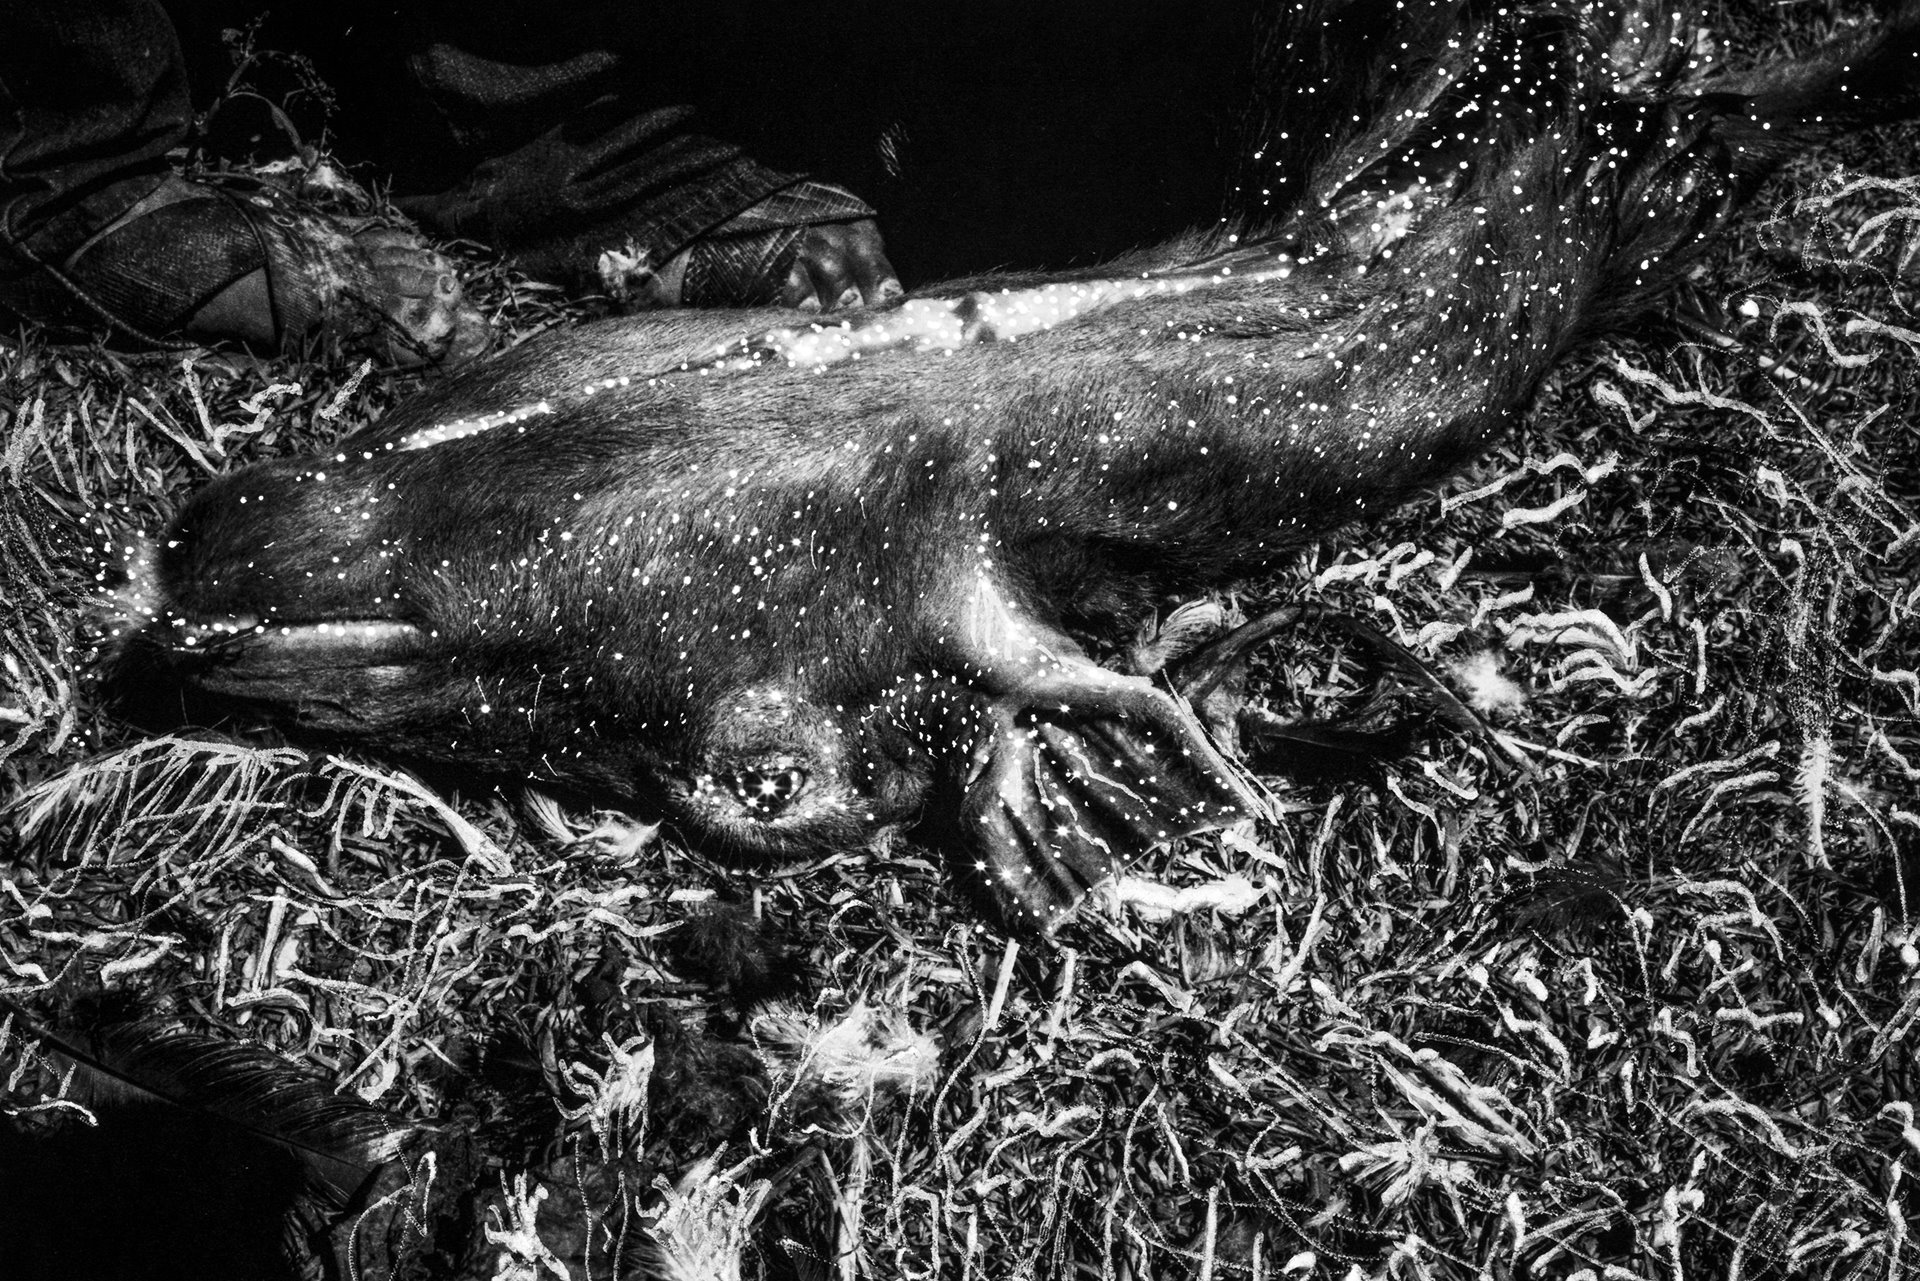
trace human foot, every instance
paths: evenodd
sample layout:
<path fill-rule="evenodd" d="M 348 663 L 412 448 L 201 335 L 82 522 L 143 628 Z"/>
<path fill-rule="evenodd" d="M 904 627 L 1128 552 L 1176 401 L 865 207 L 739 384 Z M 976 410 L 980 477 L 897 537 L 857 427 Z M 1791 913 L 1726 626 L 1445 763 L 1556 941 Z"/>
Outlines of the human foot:
<path fill-rule="evenodd" d="M 703 235 L 657 268 L 643 251 L 608 249 L 599 254 L 595 272 L 602 290 L 631 310 L 681 306 L 703 307 L 786 306 L 813 312 L 882 304 L 902 296 L 904 289 L 886 256 L 884 243 L 870 209 L 850 193 L 829 184 L 806 181 L 771 195 Z"/>
<path fill-rule="evenodd" d="M 229 189 L 172 176 L 78 246 L 54 252 L 31 244 L 12 245 L 13 270 L 0 275 L 0 304 L 26 319 L 68 330 L 106 330 L 145 344 L 232 340 L 269 351 L 293 351 L 315 341 L 386 358 L 398 365 L 458 364 L 486 350 L 488 323 L 465 299 L 452 263 L 410 231 L 370 220 L 347 220 L 321 215 L 269 184 Z"/>

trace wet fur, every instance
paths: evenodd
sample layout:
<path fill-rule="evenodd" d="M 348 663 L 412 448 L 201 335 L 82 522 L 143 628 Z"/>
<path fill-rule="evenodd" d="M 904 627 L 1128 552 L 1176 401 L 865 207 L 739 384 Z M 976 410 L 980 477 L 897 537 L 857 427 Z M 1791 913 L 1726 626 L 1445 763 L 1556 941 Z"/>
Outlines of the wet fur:
<path fill-rule="evenodd" d="M 1500 22 L 1474 6 L 1418 6 L 1396 26 L 1354 23 L 1358 4 L 1300 11 L 1344 102 L 1372 112 L 1356 138 L 1292 159 L 1295 187 L 1321 190 L 1252 239 L 1189 238 L 1102 274 L 1192 273 L 1192 291 L 1106 304 L 1032 337 L 933 351 L 897 349 L 817 368 L 716 363 L 741 337 L 792 329 L 793 313 L 667 314 L 609 322 L 539 339 L 401 408 L 327 458 L 273 462 L 221 479 L 187 506 L 159 566 L 172 614 L 189 620 L 268 613 L 280 623 L 390 616 L 436 629 L 435 645 L 416 653 L 250 661 L 200 679 L 275 708 L 297 728 L 416 756 L 544 776 L 646 803 L 730 762 L 817 752 L 869 812 L 821 810 L 804 826 L 712 824 L 709 841 L 739 854 L 818 852 L 912 820 L 964 781 L 978 720 L 970 690 L 1004 693 L 968 627 L 983 574 L 1022 626 L 1047 645 L 1077 629 L 1123 636 L 1166 594 L 1194 594 L 1282 562 L 1309 540 L 1399 504 L 1460 468 L 1511 427 L 1546 372 L 1577 345 L 1639 317 L 1776 164 L 1834 130 L 1906 113 L 1914 104 L 1915 5 L 1847 50 L 1742 77 L 1730 91 L 1623 98 L 1599 69 L 1622 35 L 1541 11 Z M 1474 59 L 1542 89 L 1531 112 L 1479 111 L 1488 140 L 1447 156 L 1455 183 L 1414 209 L 1411 233 L 1385 247 L 1365 229 L 1374 192 L 1394 179 L 1358 163 L 1425 145 L 1393 108 L 1426 104 L 1438 131 L 1494 92 Z M 422 450 L 395 449 L 411 432 L 543 402 L 550 412 Z M 1424 61 L 1394 53 L 1398 37 L 1473 32 L 1455 51 L 1430 39 Z M 1682 71 L 1649 53 L 1637 67 L 1649 84 L 1672 85 Z M 958 282 L 921 295 L 940 299 L 1031 280 Z M 766 690 L 794 692 L 799 710 L 768 709 Z M 1286 280 L 1244 278 L 1291 259 Z M 1330 12 L 1348 26 L 1330 35 L 1312 23 Z"/>

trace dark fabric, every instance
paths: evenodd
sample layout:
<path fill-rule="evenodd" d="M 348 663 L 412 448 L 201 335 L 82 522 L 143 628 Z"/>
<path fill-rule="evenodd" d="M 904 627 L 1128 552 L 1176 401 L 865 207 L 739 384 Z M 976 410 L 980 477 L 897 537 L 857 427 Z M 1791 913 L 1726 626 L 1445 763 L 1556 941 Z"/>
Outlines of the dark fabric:
<path fill-rule="evenodd" d="M 468 176 L 442 191 L 401 197 L 401 208 L 440 234 L 472 238 L 509 252 L 532 255 L 536 273 L 585 281 L 600 248 L 644 246 L 657 264 L 701 234 L 799 178 L 766 169 L 741 154 L 739 148 L 690 132 L 691 108 L 648 103 L 627 59 L 606 49 L 590 49 L 538 65 L 483 55 L 461 45 L 496 43 L 500 32 L 475 23 L 473 15 L 441 12 L 427 19 L 430 44 L 407 60 L 409 73 L 456 143 L 478 159 Z M 529 6 L 493 6 L 494 23 L 525 22 Z"/>
<path fill-rule="evenodd" d="M 138 204 L 116 234 L 103 235 L 90 250 L 84 246 L 75 265 L 64 274 L 81 276 L 87 292 L 103 315 L 142 317 L 142 330 L 157 334 L 178 331 L 207 300 L 240 278 L 267 265 L 267 256 L 244 212 L 231 200 L 210 192 L 203 198 L 180 200 L 146 212 Z"/>
<path fill-rule="evenodd" d="M 803 181 L 768 196 L 753 207 L 719 225 L 703 236 L 690 254 L 682 289 L 682 300 L 688 305 L 767 305 L 776 302 L 793 265 L 807 225 L 875 218 L 875 210 L 843 190 L 819 182 Z"/>
<path fill-rule="evenodd" d="M 59 258 L 157 186 L 167 171 L 167 153 L 184 142 L 193 117 L 180 52 L 172 25 L 154 0 L 0 0 L 0 272 L 22 267 L 10 248 L 30 241 L 44 257 Z"/>
<path fill-rule="evenodd" d="M 182 36 L 202 110 L 233 71 L 220 35 L 271 10 L 255 48 L 299 51 L 339 93 L 331 116 L 310 93 L 286 102 L 306 139 L 328 130 L 343 158 L 384 182 L 431 228 L 512 249 L 542 275 L 557 261 L 588 269 L 598 250 L 651 238 L 654 262 L 777 190 L 800 168 L 857 193 L 884 211 L 888 257 L 906 280 L 938 279 L 996 268 L 1085 264 L 1217 217 L 1250 94 L 1253 0 L 1165 1 L 1114 6 L 1102 0 L 992 0 L 936 6 L 850 0 L 827 9 L 780 0 L 732 0 L 726 5 L 643 4 L 633 0 L 569 0 L 563 7 L 515 0 L 342 0 L 165 0 Z M 0 63 L 46 65 L 21 14 L 60 26 L 102 0 L 0 0 Z M 211 130 L 223 155 L 273 146 L 278 131 L 255 102 L 223 107 Z M 271 99 L 296 85 L 265 59 L 248 71 Z M 1234 206 L 1258 205 L 1264 182 L 1243 171 Z M 762 167 L 714 136 L 740 142 Z M 691 104 L 696 122 L 666 104 Z"/>
<path fill-rule="evenodd" d="M 105 328 L 143 343 L 164 345 L 231 284 L 265 268 L 268 314 L 259 318 L 258 342 L 295 344 L 317 336 L 347 339 L 379 332 L 391 324 L 372 263 L 342 226 L 272 185 L 229 178 L 219 186 L 191 183 L 168 172 L 153 190 L 67 252 L 25 265 L 17 275 L 0 274 L 0 310 L 61 329 L 94 332 Z M 16 254 L 23 262 L 44 246 L 44 237 Z"/>
<path fill-rule="evenodd" d="M 555 124 L 576 115 L 602 96 L 620 68 L 621 58 L 606 49 L 588 49 L 554 62 L 529 65 L 487 55 L 459 46 L 459 26 L 435 24 L 443 29 L 429 29 L 429 42 L 424 50 L 407 55 L 408 70 L 446 121 L 455 143 L 481 154 L 502 154 L 534 140 Z"/>

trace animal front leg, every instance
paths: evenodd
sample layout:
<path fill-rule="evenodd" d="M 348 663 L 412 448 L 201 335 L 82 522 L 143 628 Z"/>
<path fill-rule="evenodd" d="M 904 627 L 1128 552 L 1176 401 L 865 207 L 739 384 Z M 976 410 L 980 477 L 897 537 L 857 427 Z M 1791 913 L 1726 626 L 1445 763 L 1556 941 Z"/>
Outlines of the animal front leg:
<path fill-rule="evenodd" d="M 1257 794 L 1217 749 L 1186 705 L 1146 680 L 1101 668 L 1059 630 L 1023 616 L 997 584 L 983 574 L 946 639 L 945 662 L 963 673 L 980 700 L 952 855 L 962 878 L 1002 923 L 1021 932 L 1049 932 L 1089 889 L 1133 857 L 1169 840 L 1266 812 Z"/>

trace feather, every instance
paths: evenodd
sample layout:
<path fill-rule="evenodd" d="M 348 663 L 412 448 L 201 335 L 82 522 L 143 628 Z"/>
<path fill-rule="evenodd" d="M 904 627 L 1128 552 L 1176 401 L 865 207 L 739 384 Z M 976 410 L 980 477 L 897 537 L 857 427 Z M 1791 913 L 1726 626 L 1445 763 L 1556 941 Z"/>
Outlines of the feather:
<path fill-rule="evenodd" d="M 768 1180 L 748 1180 L 749 1162 L 720 1171 L 713 1156 L 693 1164 L 676 1184 L 657 1183 L 662 1198 L 643 1229 L 632 1236 L 622 1262 L 622 1274 L 660 1281 L 737 1281 L 743 1274 L 743 1257 L 749 1243 L 752 1225 L 758 1220 L 773 1188 Z"/>
<path fill-rule="evenodd" d="M 1359 730 L 1328 722 L 1289 722 L 1259 708 L 1247 708 L 1240 713 L 1240 732 L 1249 768 L 1260 774 L 1278 774 L 1303 783 L 1322 783 L 1355 780 L 1379 782 L 1383 763 L 1406 756 L 1414 746 L 1417 731 L 1411 723 L 1400 722 L 1378 730 Z"/>
<path fill-rule="evenodd" d="M 1232 735 L 1231 747 L 1237 750 L 1241 730 L 1256 736 L 1264 748 L 1286 741 L 1304 745 L 1318 734 L 1318 746 L 1391 755 L 1403 750 L 1404 730 L 1390 730 L 1384 735 L 1358 733 L 1322 725 L 1291 724 L 1266 715 L 1249 724 L 1244 709 L 1247 668 L 1256 650 L 1306 620 L 1330 624 L 1354 639 L 1387 668 L 1418 687 L 1440 721 L 1468 736 L 1498 746 L 1498 741 L 1485 721 L 1455 695 L 1421 658 L 1373 626 L 1355 617 L 1310 605 L 1283 606 L 1233 628 L 1180 658 L 1171 671 L 1180 694 L 1203 709 L 1203 718 L 1217 736 Z"/>
<path fill-rule="evenodd" d="M 1497 739 L 1485 721 L 1462 701 L 1419 656 L 1366 622 L 1349 615 L 1328 612 L 1323 618 L 1366 647 L 1390 669 L 1418 687 L 1431 702 L 1433 712 L 1438 719 L 1462 734 L 1497 746 Z"/>
<path fill-rule="evenodd" d="M 333 1094 L 327 1084 L 262 1046 L 234 1043 L 149 1022 L 113 1022 L 86 1034 L 45 1031 L 13 1004 L 0 1000 L 0 1055 L 11 1061 L 10 1096 L 0 1096 L 0 1253 L 7 1281 L 63 1281 L 76 1277 L 112 1277 L 133 1281 L 308 1281 L 341 1266 L 330 1232 L 379 1182 L 405 1170 L 397 1158 L 416 1130 L 375 1107 Z"/>
<path fill-rule="evenodd" d="M 1170 674 L 1178 692 L 1197 706 L 1204 705 L 1215 693 L 1224 691 L 1238 699 L 1243 690 L 1248 666 L 1254 653 L 1262 646 L 1307 618 L 1318 617 L 1318 611 L 1308 606 L 1285 606 L 1271 611 L 1253 620 L 1241 623 L 1206 643 L 1179 656 Z"/>
<path fill-rule="evenodd" d="M 24 1023 L 57 1070 L 70 1076 L 62 1096 L 96 1114 L 159 1109 L 207 1119 L 208 1123 L 288 1154 L 297 1160 L 307 1191 L 332 1210 L 343 1209 L 380 1166 L 396 1158 L 417 1128 L 359 1099 L 334 1093 L 329 1085 L 262 1046 L 141 1023 L 115 1025 L 85 1039 L 46 1032 L 13 1007 L 2 1005 Z"/>
<path fill-rule="evenodd" d="M 1185 602 L 1176 608 L 1162 621 L 1147 620 L 1141 627 L 1127 657 L 1133 674 L 1156 675 L 1229 625 L 1232 620 L 1226 607 L 1216 600 L 1202 598 Z"/>

